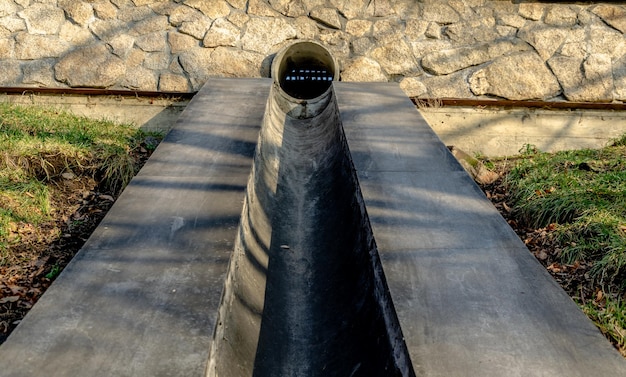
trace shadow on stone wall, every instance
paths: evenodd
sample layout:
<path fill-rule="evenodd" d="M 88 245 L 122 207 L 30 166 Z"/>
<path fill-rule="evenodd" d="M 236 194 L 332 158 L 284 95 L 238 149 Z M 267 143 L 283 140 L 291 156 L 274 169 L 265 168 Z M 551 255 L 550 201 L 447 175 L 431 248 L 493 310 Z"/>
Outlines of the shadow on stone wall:
<path fill-rule="evenodd" d="M 190 92 L 198 90 L 209 77 L 266 77 L 269 72 L 269 57 L 292 39 L 314 39 L 326 45 L 341 63 L 343 81 L 397 81 L 409 96 L 427 98 L 501 98 L 609 102 L 626 98 L 626 9 L 621 5 L 609 3 L 517 2 L 490 0 L 447 1 L 317 0 L 217 0 L 213 1 L 103 0 L 95 2 L 64 0 L 52 3 L 32 3 L 22 0 L 1 0 L 0 6 L 0 86 L 75 87 Z"/>

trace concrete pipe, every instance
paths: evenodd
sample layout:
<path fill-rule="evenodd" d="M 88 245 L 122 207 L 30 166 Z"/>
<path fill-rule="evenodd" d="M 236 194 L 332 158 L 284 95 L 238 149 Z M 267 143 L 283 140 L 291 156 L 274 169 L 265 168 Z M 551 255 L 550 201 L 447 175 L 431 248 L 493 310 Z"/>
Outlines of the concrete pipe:
<path fill-rule="evenodd" d="M 332 85 L 338 74 L 335 61 L 322 45 L 312 42 L 296 42 L 276 55 L 272 67 L 274 81 L 268 100 L 243 207 L 240 224 L 225 286 L 207 372 L 210 377 L 263 376 L 409 376 L 414 375 L 385 283 L 375 244 L 341 125 Z"/>

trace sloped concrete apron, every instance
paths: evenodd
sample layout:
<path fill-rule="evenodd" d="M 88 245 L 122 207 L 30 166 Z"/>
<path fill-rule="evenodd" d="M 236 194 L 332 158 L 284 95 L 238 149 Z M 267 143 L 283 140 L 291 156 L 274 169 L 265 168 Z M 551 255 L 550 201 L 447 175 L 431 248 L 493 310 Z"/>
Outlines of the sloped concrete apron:
<path fill-rule="evenodd" d="M 416 111 L 413 105 L 396 84 L 333 84 L 355 178 L 356 191 L 360 190 L 377 253 L 371 255 L 383 266 L 376 277 L 386 283 L 389 305 L 397 319 L 407 352 L 404 360 L 418 376 L 626 376 L 626 363 L 536 261 Z M 233 249 L 254 152 L 271 81 L 260 79 L 211 79 L 189 105 L 165 141 L 119 199 L 87 244 L 0 349 L 0 369 L 2 376 L 203 376 L 207 364 L 229 257 Z M 368 376 L 372 372 L 356 367 L 353 375 Z M 313 371 L 306 375 L 332 375 L 333 370 Z"/>
<path fill-rule="evenodd" d="M 0 349 L 0 376 L 11 376 L 200 376 L 204 373 L 225 275 L 236 232 L 247 180 L 271 81 L 259 79 L 245 80 L 216 80 L 205 86 L 181 115 L 176 124 L 148 162 L 123 193 L 87 243 Z"/>

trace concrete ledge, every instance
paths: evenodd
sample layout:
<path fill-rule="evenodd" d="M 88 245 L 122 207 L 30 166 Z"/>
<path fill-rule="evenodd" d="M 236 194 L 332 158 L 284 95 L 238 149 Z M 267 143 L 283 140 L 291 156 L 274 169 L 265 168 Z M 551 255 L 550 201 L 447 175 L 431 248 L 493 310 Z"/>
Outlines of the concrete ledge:
<path fill-rule="evenodd" d="M 0 102 L 5 102 L 23 105 L 38 105 L 63 109 L 76 115 L 98 120 L 104 119 L 120 123 L 131 124 L 146 131 L 156 131 L 166 133 L 173 127 L 177 119 L 190 101 L 184 98 L 170 97 L 139 97 L 115 95 L 100 96 L 76 95 L 55 95 L 37 94 L 35 88 L 31 91 L 25 90 L 22 95 L 14 94 L 0 94 Z"/>
<path fill-rule="evenodd" d="M 420 107 L 420 113 L 446 145 L 453 145 L 467 152 L 490 156 L 509 156 L 519 154 L 527 144 L 534 145 L 541 151 L 552 152 L 571 149 L 601 148 L 607 145 L 613 140 L 626 134 L 626 112 L 611 110 L 556 110 L 519 108 L 473 107 L 447 107 Z"/>

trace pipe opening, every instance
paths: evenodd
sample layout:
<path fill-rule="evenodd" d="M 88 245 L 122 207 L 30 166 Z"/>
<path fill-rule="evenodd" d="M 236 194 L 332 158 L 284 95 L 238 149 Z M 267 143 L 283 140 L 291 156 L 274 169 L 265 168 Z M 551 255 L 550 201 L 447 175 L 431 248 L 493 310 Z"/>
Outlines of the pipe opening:
<path fill-rule="evenodd" d="M 337 77 L 336 66 L 334 59 L 324 47 L 314 42 L 300 42 L 294 44 L 277 54 L 274 61 L 278 63 L 272 66 L 272 73 L 274 78 L 285 93 L 294 98 L 304 100 L 312 99 L 320 96 L 326 92 Z"/>

